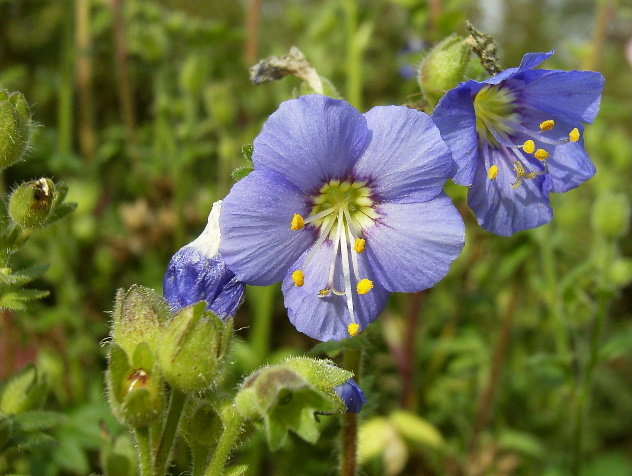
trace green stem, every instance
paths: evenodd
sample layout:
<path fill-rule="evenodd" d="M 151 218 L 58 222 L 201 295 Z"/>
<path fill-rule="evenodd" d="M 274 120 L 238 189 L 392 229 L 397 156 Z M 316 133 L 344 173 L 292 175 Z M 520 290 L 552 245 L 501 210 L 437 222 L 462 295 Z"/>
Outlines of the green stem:
<path fill-rule="evenodd" d="M 226 461 L 235 445 L 235 441 L 240 432 L 243 421 L 243 419 L 231 404 L 224 413 L 224 430 L 217 446 L 216 450 L 206 471 L 204 476 L 222 476 Z"/>
<path fill-rule="evenodd" d="M 609 301 L 607 274 L 612 252 L 612 243 L 607 243 L 604 255 L 604 264 L 602 269 L 598 291 L 598 299 L 597 310 L 591 337 L 589 357 L 584 368 L 582 383 L 576 406 L 574 442 L 574 446 L 573 469 L 572 474 L 580 474 L 583 462 L 583 444 L 585 429 L 585 421 L 588 410 L 590 393 L 592 386 L 593 374 L 599 360 L 600 343 L 603 324 L 606 318 Z"/>
<path fill-rule="evenodd" d="M 181 416 L 187 399 L 187 395 L 172 388 L 171 400 L 168 412 L 159 442 L 157 447 L 153 448 L 154 464 L 154 476 L 163 476 L 166 474 L 169 461 L 169 457 L 174 443 Z"/>
<path fill-rule="evenodd" d="M 570 363 L 570 354 L 566 330 L 564 325 L 565 321 L 563 302 L 558 281 L 556 270 L 556 263 L 551 235 L 549 229 L 550 225 L 547 227 L 542 227 L 538 230 L 540 239 L 540 244 L 542 263 L 545 275 L 547 293 L 546 298 L 552 325 L 554 330 L 557 350 L 564 362 Z"/>
<path fill-rule="evenodd" d="M 204 476 L 207 464 L 209 452 L 209 448 L 199 445 L 194 445 L 191 447 L 192 461 L 192 467 L 191 476 Z"/>
<path fill-rule="evenodd" d="M 355 476 L 357 473 L 357 445 L 358 423 L 358 414 L 354 413 L 347 413 L 342 416 L 342 423 L 340 445 L 340 476 Z M 354 379 L 359 386 L 361 379 L 361 371 L 362 349 L 344 349 L 343 362 L 343 368 L 354 373 Z"/>
<path fill-rule="evenodd" d="M 249 302 L 256 303 L 252 312 L 253 313 L 252 326 L 249 337 L 253 354 L 257 359 L 256 365 L 257 367 L 266 363 L 270 348 L 270 332 L 273 312 L 274 298 L 279 286 L 255 287 L 248 286 L 246 291 Z"/>
<path fill-rule="evenodd" d="M 345 14 L 346 46 L 347 50 L 346 68 L 347 82 L 347 98 L 348 102 L 358 109 L 362 110 L 362 79 L 361 48 L 357 40 L 358 20 L 358 4 L 357 0 L 344 0 L 342 3 Z"/>
<path fill-rule="evenodd" d="M 149 442 L 149 433 L 147 429 L 136 429 L 132 431 L 136 440 L 137 456 L 138 456 L 140 476 L 152 476 L 151 452 Z"/>

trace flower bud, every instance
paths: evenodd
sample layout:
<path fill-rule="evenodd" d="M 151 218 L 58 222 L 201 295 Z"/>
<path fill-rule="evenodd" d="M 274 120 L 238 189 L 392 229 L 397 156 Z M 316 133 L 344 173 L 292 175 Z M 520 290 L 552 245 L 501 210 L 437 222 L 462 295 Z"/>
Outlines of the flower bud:
<path fill-rule="evenodd" d="M 208 218 L 208 224 L 200 236 L 194 241 L 180 249 L 172 258 L 167 268 L 163 282 L 163 293 L 167 301 L 174 311 L 203 300 L 207 302 L 207 308 L 221 318 L 232 317 L 242 303 L 245 287 L 244 283 L 237 281 L 236 277 L 227 267 L 219 252 L 220 238 L 219 218 L 221 206 L 221 201 L 217 201 L 213 206 Z"/>
<path fill-rule="evenodd" d="M 210 385 L 220 369 L 233 333 L 232 320 L 223 321 L 212 313 L 205 310 L 206 304 L 201 302 L 182 309 L 170 320 L 161 334 L 160 343 L 157 354 L 165 380 L 173 387 L 184 393 L 199 392 Z"/>
<path fill-rule="evenodd" d="M 46 178 L 42 178 L 38 180 L 21 184 L 11 195 L 9 201 L 9 214 L 15 223 L 24 228 L 36 228 L 45 226 L 54 206 L 57 196 L 56 188 L 52 180 Z"/>
<path fill-rule="evenodd" d="M 269 445 L 272 450 L 279 448 L 287 437 L 287 431 L 292 431 L 308 442 L 315 443 L 319 435 L 318 421 L 314 418 L 316 414 L 325 414 L 344 413 L 345 405 L 332 389 L 350 379 L 351 373 L 335 367 L 328 361 L 305 358 L 294 358 L 281 364 L 261 368 L 246 378 L 235 400 L 235 408 L 245 418 L 263 419 Z"/>
<path fill-rule="evenodd" d="M 469 59 L 471 49 L 462 37 L 451 35 L 432 48 L 422 61 L 418 71 L 418 81 L 427 102 L 433 109 L 447 90 L 453 89 L 459 82 L 464 80 L 465 72 Z"/>
<path fill-rule="evenodd" d="M 364 394 L 353 378 L 335 387 L 334 390 L 336 394 L 344 403 L 347 409 L 347 413 L 359 413 L 366 402 L 366 399 Z"/>
<path fill-rule="evenodd" d="M 162 325 L 171 317 L 171 312 L 166 302 L 156 293 L 151 289 L 134 284 L 128 291 L 119 290 L 117 294 L 113 316 L 111 335 L 113 342 L 122 348 L 127 355 L 133 355 L 138 344 L 145 342 L 153 353 L 156 349 L 158 337 L 162 329 Z"/>
<path fill-rule="evenodd" d="M 10 166 L 22 158 L 27 148 L 32 125 L 30 112 L 23 95 L 20 93 L 8 93 L 8 91 L 0 91 L 0 170 Z"/>
<path fill-rule="evenodd" d="M 621 193 L 606 193 L 599 196 L 593 207 L 592 214 L 592 223 L 595 230 L 610 239 L 617 239 L 624 235 L 628 229 L 630 216 L 630 210 L 629 201 L 625 195 Z"/>
<path fill-rule="evenodd" d="M 31 363 L 10 378 L 2 390 L 0 397 L 0 414 L 9 415 L 20 414 L 39 407 L 42 403 L 45 397 L 46 391 L 46 383 L 38 375 L 37 369 Z"/>

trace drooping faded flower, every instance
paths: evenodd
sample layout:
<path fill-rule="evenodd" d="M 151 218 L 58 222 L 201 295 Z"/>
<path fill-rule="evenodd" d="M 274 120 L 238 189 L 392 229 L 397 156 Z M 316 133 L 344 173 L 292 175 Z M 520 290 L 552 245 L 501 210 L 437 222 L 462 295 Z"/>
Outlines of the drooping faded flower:
<path fill-rule="evenodd" d="M 584 127 L 582 122 L 591 123 L 598 111 L 604 80 L 601 74 L 588 71 L 568 71 L 533 69 L 554 53 L 550 52 L 526 54 L 519 67 L 509 69 L 481 82 L 471 80 L 461 83 L 442 98 L 432 116 L 450 149 L 459 168 L 453 180 L 457 184 L 469 186 L 468 203 L 483 228 L 499 235 L 508 236 L 516 232 L 548 223 L 552 218 L 552 211 L 549 205 L 549 192 L 565 192 L 577 186 L 594 175 L 595 169 L 584 148 L 582 135 Z"/>
<path fill-rule="evenodd" d="M 243 301 L 245 284 L 237 280 L 219 253 L 220 239 L 219 217 L 222 202 L 218 201 L 213 206 L 208 218 L 208 223 L 201 235 L 192 242 L 186 245 L 176 252 L 169 262 L 163 282 L 163 295 L 174 312 L 204 299 L 207 303 L 207 308 L 221 318 L 233 317 Z"/>
<path fill-rule="evenodd" d="M 453 168 L 450 152 L 429 116 L 404 107 L 376 107 L 363 115 L 346 102 L 319 95 L 312 95 L 285 102 L 269 118 L 254 143 L 253 172 L 235 184 L 223 203 L 220 221 L 222 236 L 220 252 L 239 280 L 254 285 L 267 285 L 283 280 L 283 293 L 290 320 L 299 331 L 322 341 L 336 340 L 355 335 L 375 320 L 384 307 L 390 292 L 415 292 L 432 286 L 447 274 L 450 264 L 459 254 L 464 243 L 464 226 L 460 215 L 442 189 Z"/>

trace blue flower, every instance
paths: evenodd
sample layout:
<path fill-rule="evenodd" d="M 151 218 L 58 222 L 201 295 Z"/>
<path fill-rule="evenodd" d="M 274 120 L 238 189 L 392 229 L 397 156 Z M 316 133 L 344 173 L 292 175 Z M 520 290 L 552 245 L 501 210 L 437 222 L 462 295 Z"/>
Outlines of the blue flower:
<path fill-rule="evenodd" d="M 451 176 L 454 164 L 437 128 L 426 114 L 403 107 L 391 106 L 374 108 L 363 115 L 346 102 L 319 95 L 312 95 L 285 102 L 269 118 L 254 143 L 253 172 L 235 184 L 224 201 L 220 219 L 222 238 L 220 250 L 229 267 L 240 281 L 255 285 L 267 285 L 283 280 L 282 291 L 290 320 L 299 331 L 319 340 L 338 340 L 355 335 L 375 319 L 384 308 L 390 292 L 415 292 L 432 286 L 445 276 L 464 245 L 464 224 L 452 202 L 442 191 L 445 181 Z"/>
<path fill-rule="evenodd" d="M 338 396 L 345 404 L 347 408 L 347 413 L 359 413 L 366 402 L 366 399 L 364 394 L 353 378 L 335 387 L 334 390 Z"/>
<path fill-rule="evenodd" d="M 582 122 L 591 123 L 597 114 L 604 81 L 602 74 L 588 71 L 566 71 L 533 69 L 554 53 L 546 53 L 533 53 L 525 55 L 519 67 L 509 69 L 481 82 L 471 80 L 461 83 L 442 98 L 432 116 L 446 142 L 451 148 L 458 170 L 453 180 L 457 184 L 469 186 L 468 203 L 483 228 L 498 235 L 507 236 L 519 231 L 548 223 L 552 218 L 552 211 L 549 205 L 549 192 L 565 192 L 577 186 L 594 175 L 595 169 L 584 148 L 582 135 L 584 127 Z"/>
<path fill-rule="evenodd" d="M 169 262 L 163 282 L 163 295 L 175 313 L 182 308 L 203 300 L 207 301 L 207 308 L 221 318 L 234 317 L 238 307 L 242 304 L 245 284 L 237 280 L 234 275 L 228 268 L 219 252 L 220 239 L 219 218 L 221 206 L 221 201 L 217 201 L 213 206 L 208 218 L 208 224 L 200 236 L 195 240 L 177 251 Z"/>

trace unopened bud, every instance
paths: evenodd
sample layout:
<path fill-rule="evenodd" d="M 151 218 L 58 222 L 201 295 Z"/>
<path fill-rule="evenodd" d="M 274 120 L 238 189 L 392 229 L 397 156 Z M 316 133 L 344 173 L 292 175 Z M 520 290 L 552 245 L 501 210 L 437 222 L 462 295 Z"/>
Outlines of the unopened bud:
<path fill-rule="evenodd" d="M 31 115 L 27 104 L 22 93 L 10 93 L 7 91 L 0 91 L 0 170 L 10 166 L 22 158 L 27 149 L 32 126 Z"/>
<path fill-rule="evenodd" d="M 211 385 L 221 367 L 222 362 L 232 337 L 232 320 L 223 321 L 211 312 L 205 310 L 206 303 L 201 302 L 182 309 L 168 323 L 162 332 L 157 354 L 165 380 L 173 387 L 184 393 L 197 392 Z"/>
<path fill-rule="evenodd" d="M 31 229 L 45 226 L 51 214 L 57 195 L 53 181 L 47 178 L 42 178 L 38 180 L 21 184 L 11 195 L 9 201 L 9 213 L 13 221 L 21 227 Z"/>
<path fill-rule="evenodd" d="M 364 394 L 353 378 L 335 387 L 334 390 L 337 395 L 344 403 L 347 409 L 347 413 L 359 413 L 366 402 L 366 399 Z"/>
<path fill-rule="evenodd" d="M 460 82 L 464 80 L 465 72 L 469 59 L 471 48 L 464 39 L 456 35 L 451 35 L 432 48 L 422 61 L 418 71 L 418 81 L 428 105 L 433 108 L 448 90 L 452 89 Z"/>
<path fill-rule="evenodd" d="M 145 342 L 153 353 L 156 349 L 158 337 L 161 331 L 163 323 L 171 317 L 171 312 L 167 304 L 162 297 L 150 289 L 139 285 L 134 285 L 127 291 L 119 290 L 116 298 L 111 333 L 112 340 L 125 351 L 127 355 L 133 355 L 138 344 Z"/>

